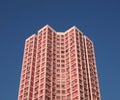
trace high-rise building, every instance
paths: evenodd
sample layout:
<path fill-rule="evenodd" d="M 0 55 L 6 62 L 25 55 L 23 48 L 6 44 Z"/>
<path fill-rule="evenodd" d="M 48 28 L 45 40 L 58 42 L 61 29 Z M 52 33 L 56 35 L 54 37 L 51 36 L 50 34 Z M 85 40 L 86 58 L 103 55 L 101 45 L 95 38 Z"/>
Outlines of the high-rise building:
<path fill-rule="evenodd" d="M 19 89 L 18 100 L 101 100 L 97 73 L 95 57 L 94 50 L 93 42 L 86 36 L 77 28 L 74 26 L 66 31 L 64 32 L 57 32 L 49 26 L 47 24 L 46 26 L 42 28 L 39 30 L 37 35 L 35 34 L 26 39 L 25 43 L 23 61 L 21 73 L 21 76 Z"/>

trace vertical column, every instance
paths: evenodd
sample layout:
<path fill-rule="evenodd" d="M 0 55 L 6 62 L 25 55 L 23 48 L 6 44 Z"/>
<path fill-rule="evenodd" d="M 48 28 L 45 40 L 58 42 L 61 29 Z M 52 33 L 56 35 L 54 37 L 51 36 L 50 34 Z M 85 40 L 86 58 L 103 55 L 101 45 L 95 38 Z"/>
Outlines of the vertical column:
<path fill-rule="evenodd" d="M 77 62 L 78 64 L 77 59 L 77 51 L 76 36 L 75 27 L 71 28 L 71 30 L 69 31 L 69 35 L 70 47 L 70 66 L 71 72 L 70 70 L 71 74 L 71 92 L 72 98 L 70 99 L 75 100 L 79 100 L 80 99 L 79 96 L 79 88 L 78 90 L 79 85 L 78 82 L 79 84 L 78 71 L 78 67 Z"/>
<path fill-rule="evenodd" d="M 70 77 L 71 79 L 70 74 L 70 65 L 69 64 L 70 60 L 69 53 L 70 55 L 69 50 L 69 34 L 67 31 L 65 34 L 65 47 L 64 45 L 65 51 L 65 60 L 66 74 L 66 100 L 70 100 L 71 98 L 71 92 L 70 88 L 71 90 L 70 85 L 71 87 L 70 82 Z"/>
<path fill-rule="evenodd" d="M 64 67 L 65 63 L 65 59 L 64 56 L 65 52 L 64 47 L 64 34 L 63 36 L 61 32 L 60 39 L 60 81 L 61 79 L 60 84 L 60 91 L 61 95 L 60 93 L 61 99 L 62 100 L 66 100 L 65 97 L 65 85 L 66 81 L 65 76 L 65 65 Z"/>
<path fill-rule="evenodd" d="M 27 99 L 32 100 L 33 92 L 33 85 L 34 77 L 35 65 L 36 51 L 36 47 L 37 41 L 35 33 L 34 35 L 33 35 L 27 39 L 26 39 L 24 52 L 23 61 L 21 75 L 20 84 L 19 91 L 18 100 L 23 100 Z"/>
<path fill-rule="evenodd" d="M 40 95 L 39 96 L 40 93 L 43 94 L 42 92 L 44 91 L 42 90 L 39 91 L 40 87 L 40 83 L 41 79 L 40 81 L 41 77 L 40 70 L 41 72 L 40 68 L 41 70 L 41 64 L 40 66 L 41 61 L 41 57 L 42 45 L 42 31 L 39 31 L 37 37 L 37 43 L 36 56 L 35 69 L 34 82 L 33 95 L 33 100 L 36 99 L 40 98 L 42 100 L 43 97 Z"/>
<path fill-rule="evenodd" d="M 44 100 L 45 100 L 45 93 L 46 85 L 45 87 L 46 83 L 46 69 L 47 55 L 47 30 L 45 26 L 44 28 L 43 28 L 38 32 L 37 43 L 37 48 L 36 63 L 35 72 L 34 79 L 35 77 L 34 86 L 34 95 L 33 100 L 35 99 Z"/>
<path fill-rule="evenodd" d="M 60 80 L 61 75 L 60 70 L 60 51 L 61 53 L 60 48 L 60 37 L 57 33 L 56 36 L 56 100 L 60 100 L 61 96 L 60 95 L 61 90 L 60 92 L 60 86 L 61 78 Z"/>
<path fill-rule="evenodd" d="M 77 48 L 76 46 L 77 52 L 77 57 L 78 65 L 77 63 L 78 67 L 78 72 L 79 86 L 79 92 L 80 100 L 84 100 L 85 99 L 84 94 L 84 86 L 86 78 L 85 77 L 85 67 L 84 60 L 85 60 L 84 56 L 83 52 L 84 54 L 83 43 L 82 38 L 83 34 L 77 29 L 76 30 L 76 42 Z"/>
<path fill-rule="evenodd" d="M 75 30 L 75 45 L 76 59 L 76 64 L 77 68 L 76 69 L 77 77 L 78 81 L 77 82 L 78 86 L 75 87 L 78 88 L 78 100 L 83 100 L 84 96 L 83 93 L 84 95 L 84 85 L 83 87 L 84 83 L 83 85 L 84 80 L 83 82 L 83 76 L 82 78 L 83 74 L 82 71 L 83 73 L 82 66 L 82 62 L 81 58 L 82 60 L 81 51 L 80 49 L 83 47 L 81 47 L 82 43 L 81 39 L 82 35 L 82 33 L 80 33 L 78 29 L 75 27 L 74 32 Z"/>
<path fill-rule="evenodd" d="M 91 81 L 90 69 L 89 65 L 89 61 L 88 54 L 87 45 L 86 36 L 84 36 L 84 40 L 85 50 L 86 62 L 87 69 L 88 77 L 88 82 L 89 92 L 90 96 L 89 94 L 90 97 L 90 100 L 93 100 L 92 92 Z"/>
<path fill-rule="evenodd" d="M 51 100 L 56 100 L 56 34 L 57 33 L 53 32 L 53 70 L 52 68 L 53 72 L 52 70 L 53 77 L 52 81 L 53 79 L 52 84 L 52 95 L 53 93 L 52 97 L 53 99 Z"/>
<path fill-rule="evenodd" d="M 99 89 L 98 78 L 96 68 L 95 58 L 93 45 L 92 41 L 85 36 L 84 37 L 85 45 L 86 55 L 87 67 L 88 71 L 88 75 L 89 79 L 88 78 L 89 84 L 90 97 L 91 99 L 89 100 L 100 100 L 100 94 Z"/>
<path fill-rule="evenodd" d="M 52 66 L 53 58 L 52 60 L 53 56 L 52 58 L 53 50 L 52 41 L 52 37 L 53 33 L 51 29 L 47 27 L 47 53 L 46 58 L 47 56 L 47 60 L 46 64 L 47 62 L 46 67 L 46 83 L 45 87 L 46 85 L 45 90 L 46 88 L 45 93 L 46 97 L 45 95 L 45 100 L 51 100 L 52 98 L 52 68 L 53 70 Z"/>

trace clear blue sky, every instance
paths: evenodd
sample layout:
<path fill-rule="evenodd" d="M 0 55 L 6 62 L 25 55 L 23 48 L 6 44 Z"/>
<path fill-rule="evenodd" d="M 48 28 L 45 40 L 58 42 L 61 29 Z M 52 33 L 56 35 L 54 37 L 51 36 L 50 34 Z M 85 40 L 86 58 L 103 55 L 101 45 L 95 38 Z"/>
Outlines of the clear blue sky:
<path fill-rule="evenodd" d="M 92 40 L 94 41 L 95 50 L 99 80 L 102 100 L 120 100 L 120 1 L 118 0 L 0 0 L 0 100 L 17 100 L 17 96 L 18 92 L 20 76 L 22 63 L 22 59 L 25 39 L 34 33 L 38 33 L 36 32 L 45 25 L 48 24 L 52 27 L 57 31 L 64 31 L 71 27 L 75 25 L 86 35 Z"/>

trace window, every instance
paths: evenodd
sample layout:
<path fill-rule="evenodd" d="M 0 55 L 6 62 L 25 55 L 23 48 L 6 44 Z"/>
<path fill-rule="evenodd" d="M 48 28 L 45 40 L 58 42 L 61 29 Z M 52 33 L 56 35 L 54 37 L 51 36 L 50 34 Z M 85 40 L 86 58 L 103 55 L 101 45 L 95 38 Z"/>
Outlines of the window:
<path fill-rule="evenodd" d="M 61 72 L 65 72 L 65 69 L 61 69 Z"/>
<path fill-rule="evenodd" d="M 66 85 L 62 84 L 62 88 L 65 88 L 65 86 Z"/>
<path fill-rule="evenodd" d="M 60 77 L 60 74 L 57 74 L 57 77 Z"/>
<path fill-rule="evenodd" d="M 66 93 L 65 92 L 65 90 L 62 90 L 62 94 Z"/>
<path fill-rule="evenodd" d="M 61 85 L 57 84 L 57 88 L 60 88 L 60 86 Z"/>
<path fill-rule="evenodd" d="M 60 90 L 57 90 L 57 93 L 60 93 Z"/>
<path fill-rule="evenodd" d="M 61 55 L 57 55 L 58 59 L 60 56 Z"/>
<path fill-rule="evenodd" d="M 60 69 L 57 69 L 57 72 L 60 72 Z"/>
<path fill-rule="evenodd" d="M 60 60 L 57 60 L 57 62 L 60 62 Z"/>
<path fill-rule="evenodd" d="M 57 99 L 60 99 L 60 96 L 57 96 Z"/>

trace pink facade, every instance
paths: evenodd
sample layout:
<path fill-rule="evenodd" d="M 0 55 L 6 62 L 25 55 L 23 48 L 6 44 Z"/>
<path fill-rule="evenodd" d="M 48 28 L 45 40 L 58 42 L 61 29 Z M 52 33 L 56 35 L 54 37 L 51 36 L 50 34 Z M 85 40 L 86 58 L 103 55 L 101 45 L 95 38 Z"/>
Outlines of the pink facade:
<path fill-rule="evenodd" d="M 93 42 L 87 37 L 77 28 L 75 26 L 71 28 L 65 32 L 57 32 L 49 26 L 47 24 L 46 26 L 39 30 L 37 35 L 34 34 L 27 39 L 26 38 L 25 44 L 23 60 L 21 75 L 20 85 L 19 89 L 18 100 L 101 100 L 100 95 L 98 79 L 95 57 L 94 52 Z"/>

